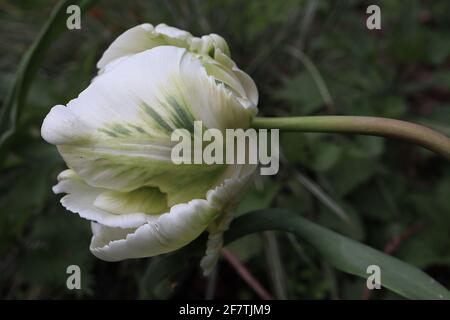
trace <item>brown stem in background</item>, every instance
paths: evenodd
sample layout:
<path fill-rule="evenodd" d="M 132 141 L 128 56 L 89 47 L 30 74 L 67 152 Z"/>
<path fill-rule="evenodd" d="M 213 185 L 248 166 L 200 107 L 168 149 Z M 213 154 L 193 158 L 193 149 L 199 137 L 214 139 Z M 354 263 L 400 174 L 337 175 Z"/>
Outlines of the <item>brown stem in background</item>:
<path fill-rule="evenodd" d="M 275 300 L 271 295 L 248 270 L 230 251 L 224 248 L 222 251 L 222 255 L 227 261 L 235 270 L 240 276 L 254 291 L 258 295 L 260 299 L 265 300 Z"/>

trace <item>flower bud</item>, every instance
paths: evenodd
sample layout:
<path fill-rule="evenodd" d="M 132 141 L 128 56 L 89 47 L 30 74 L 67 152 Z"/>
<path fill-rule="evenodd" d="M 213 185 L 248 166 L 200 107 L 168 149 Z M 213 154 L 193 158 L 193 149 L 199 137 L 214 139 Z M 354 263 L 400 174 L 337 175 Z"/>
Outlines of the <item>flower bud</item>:
<path fill-rule="evenodd" d="M 227 229 L 234 206 L 253 173 L 256 166 L 248 165 L 216 164 L 210 165 L 187 164 L 177 165 L 171 161 L 171 150 L 174 144 L 171 140 L 173 130 L 182 128 L 192 132 L 194 121 L 200 120 L 206 128 L 215 128 L 223 131 L 228 128 L 248 128 L 257 110 L 258 92 L 251 78 L 237 67 L 230 57 L 228 46 L 224 39 L 214 34 L 198 38 L 185 31 L 162 24 L 154 27 L 147 23 L 130 29 L 118 37 L 105 52 L 97 65 L 99 73 L 85 90 L 67 104 L 54 106 L 42 124 L 42 138 L 55 145 L 69 168 L 60 173 L 54 192 L 67 194 L 60 200 L 64 207 L 91 221 L 93 236 L 90 248 L 94 255 L 108 261 L 153 256 L 175 250 L 189 243 L 206 230 L 211 233 L 207 258 L 201 263 L 207 273 L 215 263 L 221 244 L 222 233 Z"/>

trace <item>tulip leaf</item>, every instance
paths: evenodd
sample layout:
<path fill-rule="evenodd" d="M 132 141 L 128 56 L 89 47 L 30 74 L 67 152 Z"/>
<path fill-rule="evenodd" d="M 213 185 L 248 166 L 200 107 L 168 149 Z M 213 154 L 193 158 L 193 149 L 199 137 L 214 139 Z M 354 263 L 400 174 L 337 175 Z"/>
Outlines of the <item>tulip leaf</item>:
<path fill-rule="evenodd" d="M 35 40 L 23 57 L 18 68 L 17 72 L 12 84 L 7 93 L 0 113 L 0 150 L 0 154 L 5 154 L 4 149 L 16 130 L 16 125 L 18 120 L 31 84 L 44 54 L 55 38 L 66 26 L 66 21 L 69 16 L 66 11 L 68 6 L 74 4 L 78 5 L 81 9 L 85 8 L 92 4 L 96 0 L 80 0 L 76 1 L 68 0 L 61 0 L 56 6 Z"/>
<path fill-rule="evenodd" d="M 292 233 L 305 240 L 317 250 L 328 262 L 341 271 L 366 278 L 370 275 L 366 271 L 368 266 L 377 264 L 381 269 L 381 285 L 408 299 L 450 299 L 450 292 L 422 271 L 398 259 L 316 224 L 294 213 L 279 209 L 267 209 L 252 212 L 237 219 L 232 224 L 226 238 L 227 243 L 250 233 L 268 230 L 279 230 Z"/>
<path fill-rule="evenodd" d="M 368 277 L 367 266 L 376 265 L 381 268 L 381 285 L 408 299 L 450 299 L 450 292 L 422 271 L 400 260 L 321 226 L 292 212 L 282 209 L 262 209 L 245 214 L 235 219 L 226 234 L 225 239 L 226 244 L 252 233 L 270 230 L 277 230 L 291 233 L 306 241 L 320 253 L 325 260 L 338 269 L 344 272 L 366 278 Z M 151 264 L 141 284 L 143 290 L 159 290 L 162 281 L 168 283 L 168 278 L 174 278 L 187 266 L 189 257 L 199 257 L 203 254 L 205 238 L 201 237 L 186 247 L 178 251 L 159 258 L 158 263 Z"/>

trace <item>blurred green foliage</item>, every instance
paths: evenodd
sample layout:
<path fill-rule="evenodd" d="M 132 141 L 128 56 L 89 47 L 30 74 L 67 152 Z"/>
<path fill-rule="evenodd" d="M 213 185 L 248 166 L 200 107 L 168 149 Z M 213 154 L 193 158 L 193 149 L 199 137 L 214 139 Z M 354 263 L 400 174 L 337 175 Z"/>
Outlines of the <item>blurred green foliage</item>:
<path fill-rule="evenodd" d="M 167 23 L 199 35 L 213 32 L 223 35 L 229 43 L 234 60 L 254 78 L 260 91 L 260 115 L 272 116 L 336 114 L 385 116 L 419 122 L 450 135 L 450 3 L 446 1 L 364 1 L 268 0 L 248 1 L 234 0 L 200 1 L 102 1 L 82 14 L 82 29 L 64 32 L 50 47 L 33 83 L 8 151 L 1 155 L 0 180 L 0 298 L 132 298 L 155 297 L 204 298 L 207 286 L 212 286 L 215 298 L 255 298 L 254 294 L 225 261 L 220 262 L 216 283 L 201 277 L 197 260 L 180 262 L 186 264 L 184 271 L 161 283 L 158 288 L 146 288 L 142 280 L 149 264 L 158 266 L 158 258 L 109 263 L 95 259 L 89 252 L 90 231 L 88 222 L 63 209 L 50 189 L 64 165 L 55 148 L 45 143 L 40 136 L 40 127 L 43 119 L 53 105 L 66 103 L 84 89 L 95 74 L 95 63 L 109 43 L 123 31 L 139 23 Z M 406 262 L 421 268 L 448 288 L 450 282 L 450 163 L 425 150 L 400 142 L 368 137 L 354 137 L 338 135 L 288 133 L 281 136 L 283 156 L 280 173 L 274 177 L 257 180 L 238 210 L 240 215 L 250 210 L 268 207 L 289 208 L 319 223 L 380 250 L 385 250 Z M 330 298 L 357 299 L 363 296 L 364 281 L 332 270 L 311 247 L 299 240 L 282 233 L 268 235 L 251 235 L 233 243 L 229 248 L 276 297 L 321 299 Z M 0 71 L 0 96 L 4 99 L 20 60 L 46 20 L 56 1 L 49 0 L 0 1 Z M 374 2 L 382 8 L 382 31 L 369 31 L 365 26 L 365 8 Z M 66 266 L 78 264 L 82 270 L 82 291 L 69 291 L 66 287 Z M 293 48 L 302 51 L 317 73 L 292 54 Z M 399 298 L 382 289 L 371 297 L 381 299 Z M 279 257 L 279 264 L 266 263 L 274 254 Z M 325 97 L 318 76 L 330 98 Z"/>

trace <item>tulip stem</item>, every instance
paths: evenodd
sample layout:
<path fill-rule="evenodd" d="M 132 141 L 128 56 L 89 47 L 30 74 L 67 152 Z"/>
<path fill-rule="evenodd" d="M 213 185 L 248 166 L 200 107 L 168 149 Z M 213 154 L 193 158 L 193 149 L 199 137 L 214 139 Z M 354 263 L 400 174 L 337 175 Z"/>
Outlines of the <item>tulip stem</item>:
<path fill-rule="evenodd" d="M 282 131 L 307 132 L 340 133 L 347 133 L 397 138 L 412 142 L 432 151 L 450 160 L 450 139 L 444 135 L 424 126 L 399 120 L 379 117 L 351 116 L 307 116 L 303 117 L 280 117 L 268 118 L 258 117 L 253 120 L 252 127 L 256 129 L 279 129 Z"/>

